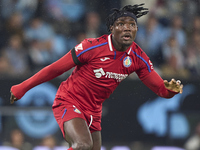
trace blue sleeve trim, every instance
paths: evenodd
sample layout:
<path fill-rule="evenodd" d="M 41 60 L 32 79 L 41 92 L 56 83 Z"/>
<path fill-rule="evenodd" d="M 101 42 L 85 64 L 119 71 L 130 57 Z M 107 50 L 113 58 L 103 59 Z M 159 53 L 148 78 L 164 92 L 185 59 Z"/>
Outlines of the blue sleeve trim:
<path fill-rule="evenodd" d="M 149 72 L 151 72 L 150 66 L 144 58 L 143 58 L 135 52 L 132 50 L 133 53 L 145 63 L 147 67 Z"/>
<path fill-rule="evenodd" d="M 84 50 L 80 53 L 76 56 L 78 57 L 84 53 L 90 50 L 104 45 L 108 44 L 108 42 L 106 42 L 104 43 L 90 47 Z"/>

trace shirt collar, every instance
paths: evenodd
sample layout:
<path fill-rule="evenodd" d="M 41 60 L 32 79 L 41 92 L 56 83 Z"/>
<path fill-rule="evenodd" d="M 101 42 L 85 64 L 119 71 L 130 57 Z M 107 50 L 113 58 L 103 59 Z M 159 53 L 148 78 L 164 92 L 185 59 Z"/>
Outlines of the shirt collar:
<path fill-rule="evenodd" d="M 108 37 L 108 42 L 110 51 L 113 51 L 112 42 L 111 37 L 111 33 Z"/>
<path fill-rule="evenodd" d="M 109 35 L 108 36 L 108 42 L 110 51 L 115 51 L 113 49 L 111 37 L 113 35 L 111 34 Z M 127 54 L 129 55 L 132 49 L 132 46 L 130 46 L 129 50 L 126 50 Z"/>

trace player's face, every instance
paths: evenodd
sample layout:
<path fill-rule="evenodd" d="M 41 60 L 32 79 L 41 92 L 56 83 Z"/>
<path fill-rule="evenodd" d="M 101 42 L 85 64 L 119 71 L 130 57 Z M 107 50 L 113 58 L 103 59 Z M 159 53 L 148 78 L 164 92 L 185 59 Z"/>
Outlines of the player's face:
<path fill-rule="evenodd" d="M 138 28 L 135 20 L 131 17 L 127 16 L 128 17 L 121 17 L 119 18 L 115 21 L 113 26 L 111 26 L 111 29 L 113 41 L 114 45 L 125 47 L 129 47 L 135 39 Z"/>

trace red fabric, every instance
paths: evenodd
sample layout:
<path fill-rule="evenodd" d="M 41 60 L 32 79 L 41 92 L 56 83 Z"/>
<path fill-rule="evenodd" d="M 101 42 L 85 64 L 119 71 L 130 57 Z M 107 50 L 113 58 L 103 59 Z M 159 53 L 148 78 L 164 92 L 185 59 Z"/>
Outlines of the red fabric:
<path fill-rule="evenodd" d="M 116 88 L 120 83 L 120 82 L 133 72 L 136 72 L 141 79 L 142 79 L 149 75 L 153 68 L 149 59 L 149 58 L 136 43 L 133 42 L 131 46 L 124 52 L 116 51 L 112 44 L 111 35 L 106 35 L 101 37 L 92 39 L 86 39 L 75 47 L 75 56 L 74 58 L 79 60 L 83 65 L 77 65 L 72 74 L 67 80 L 62 82 L 57 92 L 56 97 L 59 96 L 63 97 L 68 100 L 74 101 L 84 110 L 88 110 L 92 114 L 97 114 L 102 112 L 102 104 L 110 95 Z"/>
<path fill-rule="evenodd" d="M 70 69 L 75 66 L 71 55 L 71 51 L 69 52 L 61 58 L 55 62 L 48 66 L 44 68 L 37 73 L 33 76 L 26 80 L 20 84 L 12 86 L 11 89 L 12 92 L 16 98 L 20 99 L 27 91 L 36 86 L 42 83 L 49 81 L 54 78 L 62 74 Z"/>
<path fill-rule="evenodd" d="M 73 150 L 72 146 L 71 148 L 67 149 L 69 150 Z"/>
<path fill-rule="evenodd" d="M 133 42 L 131 46 L 124 52 L 116 51 L 112 45 L 111 39 L 111 35 L 105 35 L 95 39 L 87 39 L 85 40 L 75 47 L 75 53 L 74 60 L 78 59 L 84 65 L 77 65 L 72 74 L 67 80 L 62 82 L 57 92 L 56 97 L 61 96 L 68 100 L 75 101 L 83 110 L 87 110 L 91 112 L 91 114 L 100 114 L 102 111 L 102 104 L 105 99 L 107 99 L 123 79 L 133 72 L 136 72 L 141 80 L 147 77 L 153 69 L 150 61 L 148 57 L 137 44 Z M 19 99 L 29 90 L 35 86 L 50 80 L 60 75 L 75 65 L 72 59 L 71 52 L 56 62 L 46 67 L 30 78 L 18 85 L 13 86 L 11 90 L 15 96 Z M 102 90 L 101 94 L 98 93 Z"/>
<path fill-rule="evenodd" d="M 101 114 L 102 110 L 102 104 L 105 99 L 107 99 L 123 79 L 133 72 L 136 72 L 139 77 L 144 83 L 147 86 L 153 91 L 161 97 L 170 98 L 177 93 L 167 90 L 164 85 L 162 78 L 153 70 L 153 66 L 148 57 L 137 44 L 133 42 L 131 46 L 124 52 L 117 51 L 113 48 L 110 35 L 106 35 L 99 38 L 93 39 L 87 39 L 85 40 L 75 47 L 75 54 L 74 59 L 78 59 L 83 65 L 77 65 L 72 74 L 67 80 L 62 82 L 57 92 L 56 97 L 63 97 L 69 101 L 72 101 L 78 105 L 83 111 L 87 110 L 91 114 Z M 54 63 L 46 67 L 30 78 L 18 85 L 13 86 L 11 90 L 15 96 L 19 99 L 29 90 L 35 86 L 50 80 L 60 75 L 71 68 L 75 65 L 72 58 L 71 51 L 70 52 Z M 57 104 L 55 100 L 53 106 Z M 101 94 L 98 93 L 102 90 Z"/>
<path fill-rule="evenodd" d="M 177 92 L 176 92 L 169 90 L 165 87 L 163 79 L 154 71 L 153 71 L 143 80 L 141 81 L 154 92 L 159 96 L 166 98 L 171 98 L 175 95 L 179 93 Z"/>
<path fill-rule="evenodd" d="M 62 98 L 55 98 L 55 103 L 58 105 L 53 105 L 52 109 L 53 111 L 54 116 L 60 128 L 64 138 L 65 138 L 64 126 L 64 122 L 65 122 L 74 118 L 81 118 L 85 120 L 88 126 L 91 133 L 95 132 L 96 131 L 101 131 L 101 114 L 97 115 L 95 115 L 91 114 L 86 111 L 85 111 L 78 107 L 78 106 L 75 102 L 75 101 L 70 102 L 66 99 Z"/>

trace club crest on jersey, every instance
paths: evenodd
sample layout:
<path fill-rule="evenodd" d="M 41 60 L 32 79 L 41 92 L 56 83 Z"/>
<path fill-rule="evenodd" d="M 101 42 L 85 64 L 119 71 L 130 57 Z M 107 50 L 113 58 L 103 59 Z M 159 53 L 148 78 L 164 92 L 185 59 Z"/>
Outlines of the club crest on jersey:
<path fill-rule="evenodd" d="M 82 43 L 81 43 L 75 47 L 76 52 L 77 51 L 79 50 L 83 50 L 83 48 Z"/>
<path fill-rule="evenodd" d="M 123 61 L 123 65 L 128 68 L 129 67 L 130 67 L 132 63 L 132 59 L 128 56 L 126 57 L 125 57 Z"/>

